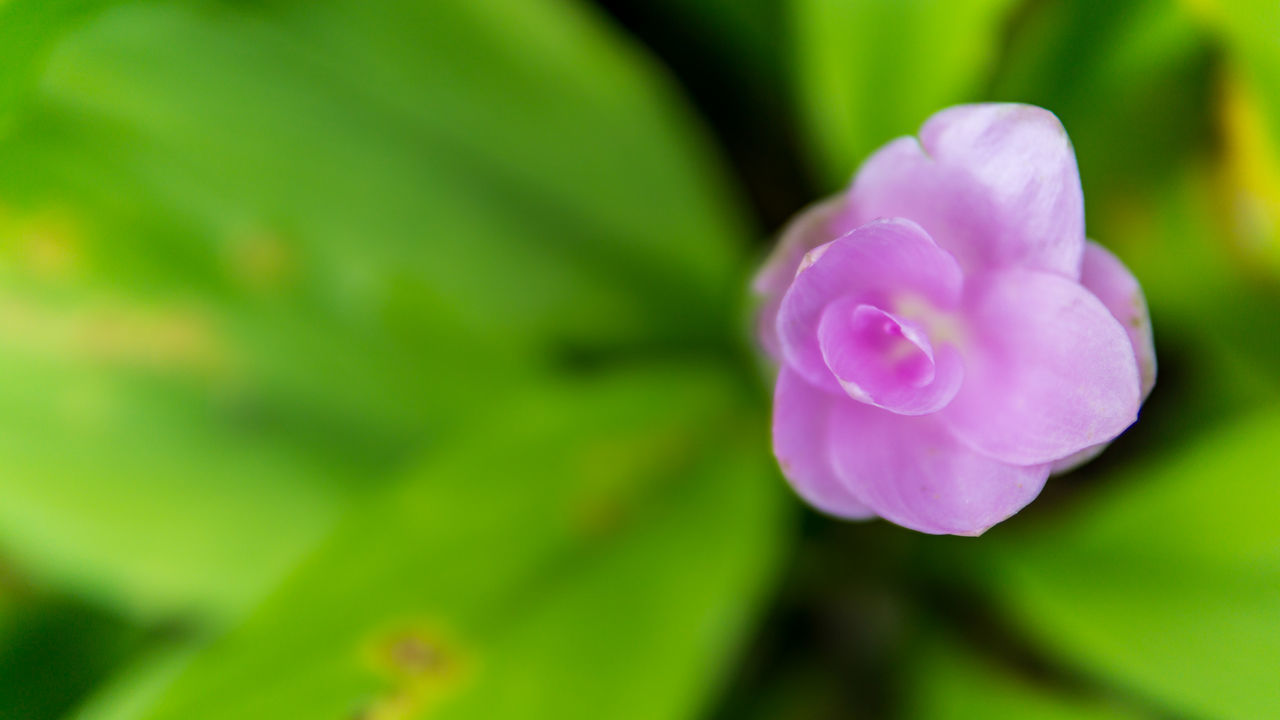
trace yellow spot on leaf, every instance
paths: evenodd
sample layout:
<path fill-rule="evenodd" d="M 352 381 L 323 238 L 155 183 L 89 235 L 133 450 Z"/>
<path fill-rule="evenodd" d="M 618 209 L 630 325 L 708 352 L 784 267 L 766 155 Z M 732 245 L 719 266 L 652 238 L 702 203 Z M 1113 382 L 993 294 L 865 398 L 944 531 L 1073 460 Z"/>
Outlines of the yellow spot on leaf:
<path fill-rule="evenodd" d="M 375 634 L 361 651 L 367 666 L 385 682 L 385 690 L 357 711 L 354 717 L 360 720 L 406 720 L 424 717 L 446 699 L 457 694 L 469 684 L 475 672 L 475 658 L 451 635 L 436 624 L 412 621 Z"/>
<path fill-rule="evenodd" d="M 21 215 L 0 205 L 0 266 L 19 275 L 47 282 L 63 281 L 78 277 L 84 265 L 83 233 L 72 215 L 64 211 L 48 209 Z"/>
<path fill-rule="evenodd" d="M 294 280 L 297 274 L 297 260 L 294 250 L 279 233 L 260 228 L 256 228 L 234 236 L 229 244 L 229 261 L 231 273 L 235 279 L 252 290 L 267 291 L 284 287 Z"/>
<path fill-rule="evenodd" d="M 1260 260 L 1269 262 L 1273 268 L 1280 267 L 1280 246 L 1277 242 L 1277 233 L 1280 229 L 1280 154 L 1255 94 L 1240 78 L 1233 74 L 1228 76 L 1224 85 L 1221 109 L 1224 135 L 1223 180 L 1222 187 L 1235 250 L 1243 254 L 1246 262 L 1251 265 Z"/>
<path fill-rule="evenodd" d="M 194 307 L 172 306 L 149 306 L 117 299 L 102 299 L 74 304 L 46 302 L 0 290 L 0 343 L 6 350 L 46 356 L 58 360 L 159 371 L 183 371 L 200 375 L 224 374 L 232 365 L 231 351 L 209 315 Z"/>

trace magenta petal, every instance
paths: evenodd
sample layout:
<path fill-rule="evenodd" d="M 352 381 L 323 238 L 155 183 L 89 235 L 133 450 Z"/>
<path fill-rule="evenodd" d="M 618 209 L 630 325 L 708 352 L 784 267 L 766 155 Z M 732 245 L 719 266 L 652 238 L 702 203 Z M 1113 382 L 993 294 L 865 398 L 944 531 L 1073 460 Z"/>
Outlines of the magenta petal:
<path fill-rule="evenodd" d="M 980 454 L 956 441 L 935 416 L 908 417 L 894 414 L 854 401 L 839 400 L 835 406 L 828 434 L 835 471 L 842 482 L 875 513 L 895 523 L 926 533 L 977 535 L 1020 510 L 1040 493 L 1050 469 L 1046 463 L 1029 467 L 1006 464 Z"/>
<path fill-rule="evenodd" d="M 771 253 L 753 280 L 752 289 L 763 295 L 781 295 L 791 283 L 802 259 L 807 252 L 818 246 L 835 239 L 847 231 L 833 231 L 833 218 L 842 211 L 845 197 L 835 196 L 808 206 L 786 225 L 776 248 Z"/>
<path fill-rule="evenodd" d="M 825 440 L 833 402 L 851 402 L 816 389 L 784 367 L 779 375 L 775 391 L 773 422 L 773 441 L 775 453 L 783 473 L 797 493 L 806 501 L 824 512 L 837 516 L 858 519 L 875 515 L 855 498 L 836 478 Z"/>
<path fill-rule="evenodd" d="M 1135 354 L 1141 378 L 1141 396 L 1144 401 L 1154 386 L 1157 370 L 1151 323 L 1144 295 L 1137 280 L 1117 257 L 1093 241 L 1086 245 L 1080 283 L 1098 298 L 1125 329 Z"/>
<path fill-rule="evenodd" d="M 819 346 L 827 366 L 850 397 L 897 413 L 917 415 L 936 411 L 947 404 L 959 389 L 963 376 L 962 364 L 958 354 L 948 346 L 936 360 L 933 347 L 922 331 L 914 324 L 876 307 L 845 298 L 829 305 L 822 315 L 818 330 Z"/>
<path fill-rule="evenodd" d="M 1157 370 L 1150 318 L 1143 293 L 1138 282 L 1118 258 L 1097 243 L 1089 242 L 1086 247 L 1081 276 L 1081 284 L 1096 295 L 1126 330 L 1137 361 L 1141 382 L 1141 401 L 1145 401 L 1154 386 Z M 1053 463 L 1053 473 L 1066 472 L 1092 459 L 1106 447 L 1105 442 Z"/>
<path fill-rule="evenodd" d="M 915 223 L 894 219 L 870 223 L 809 252 L 781 304 L 777 320 L 777 330 L 785 362 L 811 383 L 834 392 L 844 392 L 825 363 L 818 339 L 818 326 L 823 312 L 830 302 L 844 298 L 883 307 L 901 299 L 921 299 L 938 308 L 954 307 L 958 301 L 962 283 L 961 271 L 953 258 L 939 247 Z"/>
<path fill-rule="evenodd" d="M 836 196 L 809 206 L 787 224 L 777 245 L 753 280 L 752 288 L 763 300 L 757 314 L 757 334 L 765 351 L 776 361 L 781 359 L 781 351 L 776 329 L 776 319 L 782 296 L 790 285 L 805 254 L 816 247 L 832 240 L 846 232 L 832 230 L 832 220 L 842 211 L 845 200 L 844 196 Z"/>
<path fill-rule="evenodd" d="M 1155 379 L 1156 367 L 1149 316 L 1138 283 L 1116 258 L 1084 238 L 1083 198 L 1072 146 L 1057 117 L 1043 109 L 1013 103 L 958 106 L 937 113 L 923 124 L 918 137 L 894 140 L 866 160 L 846 194 L 808 209 L 793 223 L 753 285 L 762 298 L 759 337 L 781 369 L 776 389 L 773 434 L 775 452 L 791 484 L 810 503 L 829 513 L 850 517 L 877 516 L 928 533 L 978 534 L 1017 511 L 1038 494 L 1049 474 L 1093 457 L 1133 422 Z"/>
<path fill-rule="evenodd" d="M 893 141 L 864 162 L 851 189 L 846 223 L 861 224 L 878 217 L 907 217 L 919 223 L 940 246 L 952 253 L 968 271 L 1005 267 L 1022 267 L 1078 277 L 1084 243 L 1083 197 L 1073 151 L 1064 129 L 1052 113 L 1036 107 L 1014 104 L 980 104 L 953 107 L 933 115 L 921 129 L 920 142 L 908 137 Z"/>
<path fill-rule="evenodd" d="M 1094 295 L 1071 280 L 1046 273 L 1012 270 L 969 278 L 964 305 L 969 335 L 965 340 L 965 382 L 953 401 L 939 413 L 955 435 L 980 452 L 1010 463 L 1029 465 L 1055 461 L 1101 442 L 1108 442 L 1135 421 L 1139 402 L 1139 376 L 1134 353 L 1124 329 Z"/>
<path fill-rule="evenodd" d="M 1091 461 L 1101 454 L 1111 443 L 1105 441 L 1055 461 L 1051 465 L 1051 475 L 1059 475 L 1069 472 Z"/>

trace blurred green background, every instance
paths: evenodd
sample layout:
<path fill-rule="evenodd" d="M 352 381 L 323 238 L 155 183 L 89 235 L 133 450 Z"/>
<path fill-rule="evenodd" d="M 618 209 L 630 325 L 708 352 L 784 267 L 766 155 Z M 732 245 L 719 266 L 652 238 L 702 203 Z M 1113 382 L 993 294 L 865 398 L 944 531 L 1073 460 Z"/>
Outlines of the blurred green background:
<path fill-rule="evenodd" d="M 1186 0 L 0 0 L 0 718 L 86 720 L 518 718 L 1231 719 L 1280 718 L 1280 3 Z M 1060 115 L 1078 150 L 1091 235 L 1124 259 L 1146 287 L 1156 332 L 1161 377 L 1139 423 L 1095 463 L 1052 482 L 1038 502 L 978 540 L 928 537 L 881 523 L 837 523 L 804 508 L 779 477 L 768 448 L 768 381 L 749 339 L 747 280 L 789 214 L 844 185 L 866 153 L 947 105 L 976 99 L 1034 102 Z"/>

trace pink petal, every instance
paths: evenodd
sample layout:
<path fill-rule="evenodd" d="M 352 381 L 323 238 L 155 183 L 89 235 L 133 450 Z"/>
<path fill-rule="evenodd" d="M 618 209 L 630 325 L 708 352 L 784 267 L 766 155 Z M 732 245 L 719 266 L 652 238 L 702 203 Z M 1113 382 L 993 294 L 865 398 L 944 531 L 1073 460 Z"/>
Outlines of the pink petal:
<path fill-rule="evenodd" d="M 1118 258 L 1097 243 L 1089 242 L 1086 246 L 1082 268 L 1081 284 L 1096 295 L 1126 330 L 1137 361 L 1141 382 L 1141 401 L 1145 401 L 1154 386 L 1157 370 L 1150 318 L 1143 293 L 1138 282 Z M 1106 443 L 1102 443 L 1056 462 L 1053 469 L 1054 473 L 1066 472 L 1092 459 L 1106 447 Z"/>
<path fill-rule="evenodd" d="M 1135 421 L 1139 402 L 1139 375 L 1134 353 L 1124 329 L 1097 297 L 1075 282 L 1056 275 L 1023 270 L 1010 270 L 968 278 L 964 307 L 969 335 L 964 341 L 966 381 L 952 402 L 939 413 L 956 436 L 980 452 L 1006 462 L 1028 465 L 1055 461 L 1101 442 L 1108 442 Z"/>
<path fill-rule="evenodd" d="M 784 367 L 779 375 L 775 391 L 773 422 L 773 441 L 775 454 L 784 475 L 798 494 L 811 505 L 831 515 L 856 519 L 875 515 L 849 493 L 835 476 L 825 441 L 832 403 L 843 399 L 819 391 Z"/>
<path fill-rule="evenodd" d="M 1051 475 L 1059 475 L 1069 472 L 1091 461 L 1101 454 L 1111 443 L 1105 441 L 1055 461 L 1051 465 Z"/>
<path fill-rule="evenodd" d="M 819 346 L 825 362 L 847 394 L 858 400 L 899 413 L 915 415 L 934 412 L 947 404 L 959 389 L 963 376 L 963 369 L 959 355 L 952 346 L 944 346 L 936 361 L 933 347 L 923 332 L 913 323 L 873 306 L 863 304 L 846 297 L 829 305 L 823 313 L 818 328 Z"/>
<path fill-rule="evenodd" d="M 863 303 L 884 307 L 904 298 L 922 299 L 938 308 L 953 308 L 959 299 L 963 279 L 958 265 L 914 223 L 899 218 L 870 223 L 809 252 L 802 263 L 793 283 L 783 298 L 777 318 L 777 329 L 785 362 L 811 383 L 837 393 L 844 392 L 827 366 L 820 347 L 817 332 L 822 313 L 831 302 L 847 297 Z"/>
<path fill-rule="evenodd" d="M 752 289 L 764 299 L 757 313 L 757 334 L 766 352 L 776 361 L 781 360 L 781 351 L 776 329 L 776 319 L 782 296 L 790 285 L 805 254 L 811 250 L 842 235 L 846 230 L 835 231 L 831 226 L 831 220 L 843 210 L 844 196 L 836 196 L 809 206 L 787 224 L 777 245 L 753 280 Z"/>
<path fill-rule="evenodd" d="M 1053 114 L 1040 108 L 1015 104 L 980 104 L 953 107 L 933 115 L 921 129 L 920 142 L 906 136 L 890 143 L 864 162 L 852 186 L 845 224 L 859 225 L 878 217 L 907 217 L 917 222 L 969 271 L 1005 267 L 1022 267 L 1078 277 L 1084 244 L 1083 198 L 1074 153 L 1064 129 Z"/>
<path fill-rule="evenodd" d="M 836 473 L 843 484 L 875 513 L 899 525 L 927 533 L 977 535 L 1020 510 L 1040 493 L 1050 469 L 1046 464 L 1028 467 L 1006 464 L 980 454 L 956 441 L 934 415 L 912 417 L 893 414 L 855 401 L 838 399 L 833 412 L 828 436 Z"/>
<path fill-rule="evenodd" d="M 1136 357 L 1141 377 L 1141 394 L 1143 401 L 1149 395 L 1155 383 L 1157 370 L 1151 323 L 1144 295 L 1139 283 L 1119 259 L 1109 251 L 1093 241 L 1087 243 L 1082 266 L 1081 284 L 1099 298 L 1125 329 Z"/>

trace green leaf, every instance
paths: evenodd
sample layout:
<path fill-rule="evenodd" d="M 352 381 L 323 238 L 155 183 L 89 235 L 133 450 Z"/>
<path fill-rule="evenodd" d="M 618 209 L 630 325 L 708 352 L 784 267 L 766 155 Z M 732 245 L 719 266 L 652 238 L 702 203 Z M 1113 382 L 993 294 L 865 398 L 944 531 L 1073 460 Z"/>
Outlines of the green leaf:
<path fill-rule="evenodd" d="M 1081 696 L 1078 687 L 1063 687 L 1044 682 L 1012 662 L 1005 665 L 971 650 L 945 632 L 935 632 L 932 638 L 913 650 L 905 687 L 903 718 L 925 720 L 966 720 L 979 717 L 991 720 L 1138 720 L 1153 716 L 1129 707 L 1118 699 Z"/>
<path fill-rule="evenodd" d="M 695 323 L 722 320 L 735 278 L 738 230 L 708 157 L 671 95 L 633 55 L 572 4 L 510 2 L 481 9 L 464 2 L 372 4 L 336 1 L 238 12 L 140 6 L 117 9 L 54 56 L 44 86 L 54 107 L 120 124 L 148 148 L 183 161 L 150 182 L 152 192 L 164 192 L 176 178 L 205 189 L 208 221 L 243 217 L 287 228 L 305 247 L 319 279 L 356 295 L 348 302 L 376 302 L 391 274 L 429 289 L 439 310 L 450 309 L 462 327 L 504 340 L 545 343 L 550 332 L 618 342 L 658 333 L 707 331 Z"/>
<path fill-rule="evenodd" d="M 1215 85 L 1217 56 L 1206 34 L 1197 26 L 1183 4 L 1164 0 L 1135 0 L 1119 3 L 1098 0 L 1032 3 L 1019 16 L 993 84 L 992 99 L 1030 103 L 1045 107 L 1057 114 L 1068 131 L 1076 153 L 1086 199 L 1086 216 L 1090 235 L 1105 243 L 1128 243 L 1128 235 L 1113 228 L 1133 215 L 1130 206 L 1181 180 L 1188 163 L 1206 155 L 1212 147 L 1218 91 Z"/>
<path fill-rule="evenodd" d="M 1198 18 L 1223 46 L 1220 76 L 1218 128 L 1222 136 L 1218 149 L 1222 156 L 1221 184 L 1224 197 L 1226 235 L 1251 273 L 1265 272 L 1270 282 L 1280 275 L 1280 55 L 1275 40 L 1280 31 L 1280 9 L 1271 3 L 1256 0 L 1216 1 L 1192 4 Z"/>
<path fill-rule="evenodd" d="M 758 432 L 762 420 L 732 399 L 740 391 L 713 368 L 696 372 L 659 369 L 579 382 L 514 398 L 471 436 L 356 513 L 246 622 L 196 658 L 145 718 L 272 718 L 284 716 L 392 718 L 431 717 L 686 718 L 706 702 L 755 609 L 777 557 L 782 503 Z"/>
<path fill-rule="evenodd" d="M 1271 413 L 1215 429 L 1183 447 L 1166 447 L 1164 457 L 1079 503 L 1035 533 L 1018 533 L 993 546 L 992 591 L 1029 637 L 1089 673 L 1191 716 L 1211 718 L 1265 717 L 1280 705 L 1274 670 L 1280 660 L 1280 524 L 1280 493 L 1270 480 L 1280 460 L 1280 417 Z"/>
<path fill-rule="evenodd" d="M 139 654 L 129 663 L 118 669 L 114 676 L 99 685 L 87 701 L 67 716 L 67 720 L 130 720 L 143 714 L 171 684 L 203 647 L 201 641 L 179 639 L 160 643 Z"/>
<path fill-rule="evenodd" d="M 793 17 L 800 105 L 810 137 L 813 165 L 832 189 L 845 182 L 870 152 L 893 137 L 914 134 L 930 114 L 952 104 L 980 99 L 998 47 L 999 34 L 1013 1 L 1007 0 L 795 0 Z"/>
<path fill-rule="evenodd" d="M 669 352 L 720 353 L 732 343 L 741 233 L 723 179 L 679 100 L 648 62 L 588 12 L 567 2 L 333 2 L 319 3 L 133 3 L 112 7 L 19 67 L 27 99 L 0 141 L 0 456 L 0 541 L 27 573 L 68 585 L 142 616 L 190 611 L 220 622 L 249 607 L 328 530 L 345 505 L 400 471 L 407 459 L 446 444 L 473 412 L 568 359 Z M 14 1 L 2 7 L 45 22 L 37 3 Z"/>
<path fill-rule="evenodd" d="M 50 596 L 23 588 L 3 586 L 0 591 L 9 596 L 0 607 L 0 717 L 28 720 L 50 720 L 61 717 L 141 642 L 140 632 L 116 616 L 72 599 Z"/>
<path fill-rule="evenodd" d="M 124 0 L 9 0 L 0 5 L 0 34 L 5 40 L 0 46 L 0 136 L 17 115 L 22 111 L 40 74 L 40 69 L 51 49 L 63 34 L 89 18 L 97 11 Z"/>

